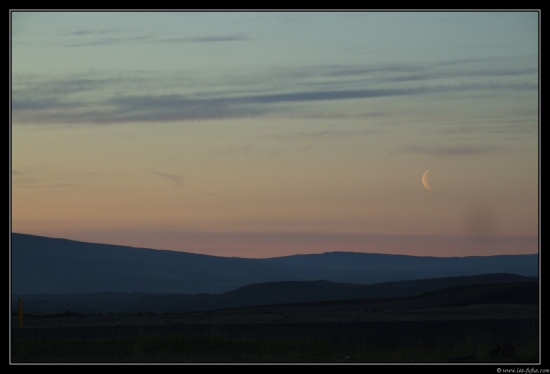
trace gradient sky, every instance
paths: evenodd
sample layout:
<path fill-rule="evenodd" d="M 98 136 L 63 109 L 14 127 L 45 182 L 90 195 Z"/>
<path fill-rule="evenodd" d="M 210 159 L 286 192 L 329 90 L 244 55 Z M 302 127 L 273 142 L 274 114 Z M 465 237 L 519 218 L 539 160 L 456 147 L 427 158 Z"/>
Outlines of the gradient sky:
<path fill-rule="evenodd" d="M 538 253 L 539 103 L 539 12 L 11 12 L 12 32 L 12 231 L 86 241 L 238 257 L 267 257 L 330 251 L 352 251 L 442 256 Z M 430 191 L 422 186 L 421 175 L 429 168 Z"/>

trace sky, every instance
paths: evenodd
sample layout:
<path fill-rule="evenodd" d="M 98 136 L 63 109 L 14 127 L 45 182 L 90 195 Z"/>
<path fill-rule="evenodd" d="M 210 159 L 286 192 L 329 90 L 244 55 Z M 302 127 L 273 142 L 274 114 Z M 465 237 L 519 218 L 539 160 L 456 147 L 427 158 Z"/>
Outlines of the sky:
<path fill-rule="evenodd" d="M 433 256 L 457 256 L 537 253 L 539 225 L 539 12 L 391 12 L 369 11 L 339 12 L 46 12 L 11 11 L 11 232 L 94 242 L 226 256 L 261 258 L 332 251 L 345 251 Z M 422 176 L 429 168 L 424 187 Z"/>

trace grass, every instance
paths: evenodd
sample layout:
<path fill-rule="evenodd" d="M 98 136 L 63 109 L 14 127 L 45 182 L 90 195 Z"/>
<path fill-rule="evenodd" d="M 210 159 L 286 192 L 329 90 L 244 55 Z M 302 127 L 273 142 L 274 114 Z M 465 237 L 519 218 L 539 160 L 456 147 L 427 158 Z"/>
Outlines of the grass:
<path fill-rule="evenodd" d="M 199 363 L 228 362 L 243 363 L 266 362 L 355 362 L 378 363 L 429 362 L 448 362 L 450 357 L 476 356 L 470 362 L 538 362 L 538 324 L 536 320 L 483 321 L 399 321 L 348 323 L 316 323 L 264 324 L 149 326 L 21 329 L 12 331 L 11 362 L 100 363 L 126 362 Z M 516 353 L 513 358 L 503 357 L 490 358 L 488 354 L 495 346 L 505 342 L 515 345 Z"/>

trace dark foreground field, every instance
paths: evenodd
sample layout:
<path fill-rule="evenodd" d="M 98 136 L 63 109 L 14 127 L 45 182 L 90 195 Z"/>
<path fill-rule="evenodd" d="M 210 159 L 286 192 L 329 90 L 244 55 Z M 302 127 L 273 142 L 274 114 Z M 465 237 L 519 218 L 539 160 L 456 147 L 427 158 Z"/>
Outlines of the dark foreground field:
<path fill-rule="evenodd" d="M 11 362 L 16 363 L 39 362 L 70 363 L 102 363 L 117 362 L 158 363 L 277 362 L 292 363 L 296 362 L 317 363 L 325 362 L 396 363 L 416 362 L 425 363 L 469 362 L 478 363 L 539 363 L 539 326 L 536 306 L 510 305 L 483 305 L 415 310 L 384 309 L 370 310 L 369 304 L 359 303 L 338 304 L 322 303 L 317 305 L 270 306 L 220 311 L 200 312 L 175 315 L 164 314 L 74 316 L 26 316 L 24 328 L 12 327 Z"/>

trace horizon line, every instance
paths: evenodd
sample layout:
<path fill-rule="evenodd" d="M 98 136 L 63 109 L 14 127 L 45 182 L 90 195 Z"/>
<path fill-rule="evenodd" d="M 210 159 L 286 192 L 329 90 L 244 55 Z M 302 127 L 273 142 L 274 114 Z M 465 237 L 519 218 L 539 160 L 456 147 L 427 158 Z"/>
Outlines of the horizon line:
<path fill-rule="evenodd" d="M 161 248 L 145 247 L 123 244 L 117 244 L 101 242 L 93 242 L 63 237 L 57 237 L 17 232 L 10 231 L 10 255 L 12 249 L 11 234 L 31 236 L 56 240 L 63 240 L 91 244 L 112 246 L 159 251 L 166 251 L 183 253 L 188 254 L 215 257 L 253 259 L 264 259 L 279 258 L 295 256 L 319 255 L 335 253 L 365 254 L 374 255 L 401 256 L 430 258 L 456 258 L 479 257 L 512 256 L 522 256 L 526 255 L 531 256 L 540 254 L 540 249 L 535 253 L 508 253 L 485 255 L 446 256 L 420 255 L 397 253 L 368 252 L 360 251 L 345 251 L 339 250 L 310 253 L 298 253 L 287 255 L 264 257 L 227 256 L 179 250 Z M 376 234 L 372 236 L 383 237 L 406 237 L 408 236 L 431 237 L 427 235 L 384 235 Z M 519 236 L 516 238 L 532 238 L 528 236 Z M 450 237 L 462 237 L 464 236 L 448 235 Z"/>

